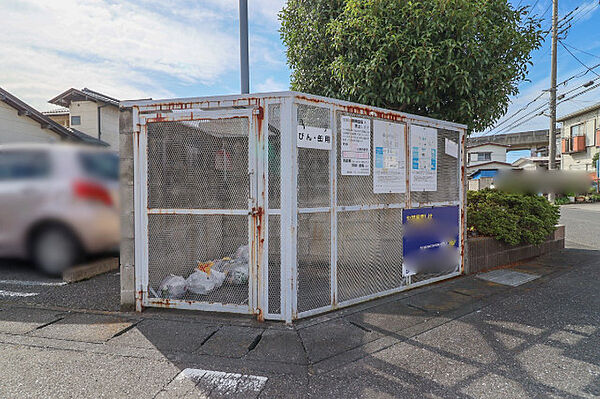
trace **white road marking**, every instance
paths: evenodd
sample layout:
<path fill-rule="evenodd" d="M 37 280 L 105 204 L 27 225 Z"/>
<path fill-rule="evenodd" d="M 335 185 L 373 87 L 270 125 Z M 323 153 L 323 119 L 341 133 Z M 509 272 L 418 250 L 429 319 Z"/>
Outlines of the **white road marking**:
<path fill-rule="evenodd" d="M 25 286 L 62 286 L 67 284 L 67 282 L 45 282 L 41 281 L 23 280 L 0 280 L 0 284 L 5 284 Z"/>
<path fill-rule="evenodd" d="M 38 295 L 38 293 L 24 292 L 16 292 L 10 291 L 0 290 L 0 296 L 9 297 L 27 297 L 34 296 Z"/>
<path fill-rule="evenodd" d="M 254 392 L 261 392 L 268 379 L 267 377 L 251 375 L 246 375 L 209 370 L 200 369 L 186 368 L 178 374 L 174 381 L 180 381 L 184 379 L 189 379 L 196 383 L 198 388 L 206 393 L 213 392 L 218 392 L 222 394 L 232 393 L 240 394 Z"/>

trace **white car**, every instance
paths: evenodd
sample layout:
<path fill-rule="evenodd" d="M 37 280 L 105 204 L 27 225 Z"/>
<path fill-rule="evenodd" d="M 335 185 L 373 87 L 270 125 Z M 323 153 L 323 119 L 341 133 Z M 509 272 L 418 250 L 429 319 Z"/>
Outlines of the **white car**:
<path fill-rule="evenodd" d="M 120 234 L 119 227 L 118 181 L 119 175 L 118 154 L 102 148 L 63 144 L 12 144 L 0 146 L 0 257 L 22 258 L 31 260 L 44 272 L 55 275 L 79 261 L 84 255 L 110 251 L 118 248 Z"/>

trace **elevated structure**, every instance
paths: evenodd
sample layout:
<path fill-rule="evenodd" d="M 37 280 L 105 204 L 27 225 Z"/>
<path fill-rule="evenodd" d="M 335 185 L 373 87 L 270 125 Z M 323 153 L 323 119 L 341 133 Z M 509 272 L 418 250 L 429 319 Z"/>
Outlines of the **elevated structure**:
<path fill-rule="evenodd" d="M 519 150 L 531 150 L 533 156 L 534 155 L 539 152 L 546 153 L 547 151 L 549 136 L 549 129 L 544 129 L 502 134 L 478 136 L 472 136 L 467 139 L 467 147 L 472 147 L 485 144 L 498 144 L 510 146 L 510 151 Z M 557 128 L 557 136 L 560 136 L 560 130 Z"/>

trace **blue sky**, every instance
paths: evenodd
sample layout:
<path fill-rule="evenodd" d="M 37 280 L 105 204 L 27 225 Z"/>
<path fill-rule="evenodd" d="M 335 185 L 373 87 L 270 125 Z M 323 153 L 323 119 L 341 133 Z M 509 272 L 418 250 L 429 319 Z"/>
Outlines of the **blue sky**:
<path fill-rule="evenodd" d="M 52 0 L 20 0 L 16 1 L 0 1 L 0 15 L 4 16 L 0 29 L 0 85 L 41 110 L 53 108 L 46 101 L 70 87 L 87 87 L 121 99 L 183 97 L 239 93 L 238 0 Z M 279 36 L 277 14 L 284 4 L 284 0 L 249 0 L 251 77 L 251 92 L 286 90 L 289 85 L 289 71 L 285 59 L 285 51 Z M 578 6 L 572 26 L 564 42 L 581 61 L 590 66 L 600 63 L 600 36 L 597 32 L 600 19 L 598 0 L 559 0 L 559 18 Z M 520 94 L 513 99 L 507 115 L 514 113 L 549 87 L 550 36 L 543 46 L 532 54 L 533 65 L 528 75 L 528 81 L 520 84 Z M 559 45 L 558 58 L 558 82 L 584 70 L 583 66 Z M 600 88 L 558 105 L 559 116 L 600 101 Z M 514 5 L 530 5 L 540 15 L 544 14 L 543 28 L 549 27 L 551 15 L 550 0 L 512 0 Z M 511 132 L 548 127 L 548 117 L 540 116 L 507 130 Z M 598 77 L 590 72 L 559 87 L 559 94 Z M 545 93 L 537 102 L 521 112 L 520 117 L 547 100 Z M 512 122 L 500 126 L 495 132 L 510 126 Z"/>

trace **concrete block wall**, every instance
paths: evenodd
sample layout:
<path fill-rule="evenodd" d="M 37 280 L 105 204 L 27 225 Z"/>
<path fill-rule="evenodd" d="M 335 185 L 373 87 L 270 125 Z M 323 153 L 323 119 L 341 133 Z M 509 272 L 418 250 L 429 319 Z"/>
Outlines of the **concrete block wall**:
<path fill-rule="evenodd" d="M 134 252 L 134 205 L 133 182 L 134 178 L 133 155 L 133 113 L 131 108 L 122 108 L 119 117 L 119 146 L 120 168 L 120 191 L 121 225 L 120 260 L 120 273 L 121 295 L 120 303 L 122 310 L 133 310 L 135 307 L 135 271 Z"/>
<path fill-rule="evenodd" d="M 556 231 L 543 243 L 539 245 L 534 245 L 510 246 L 491 237 L 474 237 L 467 240 L 468 245 L 467 260 L 469 267 L 468 274 L 473 273 L 477 273 L 497 267 L 502 266 L 532 258 L 553 251 L 563 249 L 565 245 L 565 226 L 557 226 Z"/>

